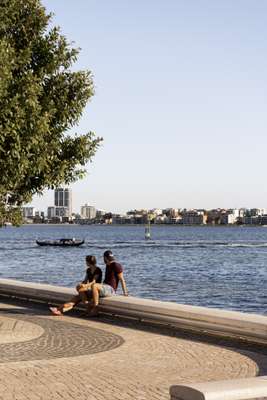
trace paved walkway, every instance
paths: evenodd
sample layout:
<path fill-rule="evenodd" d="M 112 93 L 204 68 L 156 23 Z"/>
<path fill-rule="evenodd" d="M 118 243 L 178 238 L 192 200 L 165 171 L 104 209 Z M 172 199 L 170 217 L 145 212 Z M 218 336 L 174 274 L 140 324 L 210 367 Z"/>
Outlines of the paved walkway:
<path fill-rule="evenodd" d="M 195 334 L 177 333 L 153 327 L 145 327 L 138 323 L 119 321 L 115 322 L 107 318 L 88 319 L 80 318 L 77 313 L 60 317 L 52 317 L 43 306 L 8 304 L 1 302 L 0 307 L 0 400 L 108 400 L 160 400 L 169 399 L 169 387 L 173 384 L 211 380 L 217 380 L 251 376 L 267 373 L 267 354 L 253 347 L 239 347 L 214 339 L 201 341 Z"/>

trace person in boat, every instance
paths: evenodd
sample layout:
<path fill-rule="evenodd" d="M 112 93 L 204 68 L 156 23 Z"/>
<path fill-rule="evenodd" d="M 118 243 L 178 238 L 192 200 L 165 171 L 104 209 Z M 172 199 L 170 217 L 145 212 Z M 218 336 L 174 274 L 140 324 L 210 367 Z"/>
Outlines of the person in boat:
<path fill-rule="evenodd" d="M 97 266 L 96 261 L 96 257 L 92 255 L 86 255 L 86 266 L 87 264 L 86 274 L 84 280 L 76 286 L 76 291 L 77 289 L 78 294 L 72 297 L 69 302 L 62 304 L 57 307 L 50 307 L 50 311 L 55 315 L 61 315 L 66 312 L 71 310 L 74 307 L 81 302 L 87 304 L 92 298 L 92 291 L 91 289 L 93 284 L 100 284 L 102 281 L 102 270 Z"/>
<path fill-rule="evenodd" d="M 68 239 L 62 238 L 64 239 L 60 239 L 60 242 L 63 244 L 74 244 L 76 239 L 74 238 Z"/>
<path fill-rule="evenodd" d="M 105 277 L 103 284 L 95 282 L 91 287 L 92 301 L 93 307 L 88 309 L 88 316 L 96 316 L 98 313 L 99 297 L 108 297 L 113 296 L 116 292 L 120 282 L 122 288 L 124 296 L 128 296 L 128 292 L 125 280 L 123 274 L 123 268 L 121 264 L 116 261 L 114 256 L 111 250 L 108 250 L 104 252 L 103 256 L 105 264 L 106 264 Z"/>

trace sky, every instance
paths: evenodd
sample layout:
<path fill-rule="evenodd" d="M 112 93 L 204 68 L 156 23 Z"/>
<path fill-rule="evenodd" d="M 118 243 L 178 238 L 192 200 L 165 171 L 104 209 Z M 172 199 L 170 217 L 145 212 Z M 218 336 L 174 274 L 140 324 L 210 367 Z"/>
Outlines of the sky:
<path fill-rule="evenodd" d="M 48 11 L 54 13 L 53 24 L 60 26 L 61 31 L 74 46 L 82 48 L 74 69 L 89 69 L 94 75 L 95 95 L 86 108 L 82 118 L 73 132 L 82 133 L 93 131 L 104 140 L 92 163 L 88 164 L 88 174 L 86 178 L 72 185 L 74 210 L 79 213 L 80 206 L 86 203 L 107 211 L 124 212 L 131 209 L 173 208 L 213 208 L 252 207 L 267 208 L 266 152 L 267 148 L 267 26 L 266 22 L 267 4 L 265 0 L 96 0 L 42 0 Z M 53 191 L 46 191 L 42 197 L 34 197 L 32 204 L 40 210 L 46 210 L 47 206 L 53 205 Z"/>

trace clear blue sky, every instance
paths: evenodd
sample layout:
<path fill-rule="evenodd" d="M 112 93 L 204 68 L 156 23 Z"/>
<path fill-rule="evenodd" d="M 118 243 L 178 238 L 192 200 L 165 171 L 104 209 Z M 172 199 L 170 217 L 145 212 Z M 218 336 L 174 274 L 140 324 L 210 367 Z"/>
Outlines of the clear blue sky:
<path fill-rule="evenodd" d="M 81 204 L 88 203 L 102 209 L 121 212 L 134 208 L 194 207 L 198 208 L 229 207 L 267 207 L 266 157 L 267 143 L 267 26 L 266 22 L 267 4 L 265 0 L 250 1 L 246 0 L 90 0 L 62 1 L 46 0 L 42 3 L 55 14 L 53 23 L 60 26 L 63 34 L 82 49 L 75 69 L 89 69 L 93 72 L 96 92 L 75 132 L 92 130 L 104 138 L 103 146 L 98 152 L 93 163 L 88 166 L 88 177 L 73 185 L 74 208 L 78 211 Z M 42 199 L 34 198 L 33 205 L 42 210 L 53 203 L 52 192 L 45 194 Z"/>

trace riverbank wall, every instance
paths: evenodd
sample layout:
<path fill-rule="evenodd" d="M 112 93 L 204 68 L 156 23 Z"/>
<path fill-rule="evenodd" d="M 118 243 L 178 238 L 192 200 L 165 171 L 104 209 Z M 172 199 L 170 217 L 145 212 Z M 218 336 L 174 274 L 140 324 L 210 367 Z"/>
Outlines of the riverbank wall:
<path fill-rule="evenodd" d="M 121 316 L 149 322 L 157 323 L 186 330 L 187 329 L 214 335 L 234 337 L 249 341 L 260 342 L 267 345 L 267 317 L 261 315 L 195 306 L 179 304 L 171 302 L 167 302 L 116 295 L 108 298 L 100 299 L 100 304 L 99 311 L 108 314 L 115 316 Z M 0 295 L 10 297 L 18 298 L 50 304 L 59 304 L 67 301 L 76 293 L 74 289 L 64 287 L 5 279 L 0 279 Z"/>

